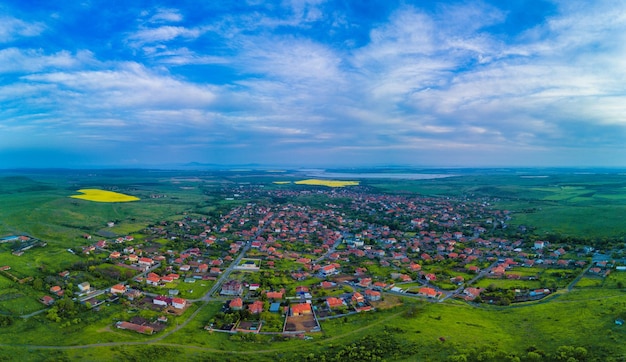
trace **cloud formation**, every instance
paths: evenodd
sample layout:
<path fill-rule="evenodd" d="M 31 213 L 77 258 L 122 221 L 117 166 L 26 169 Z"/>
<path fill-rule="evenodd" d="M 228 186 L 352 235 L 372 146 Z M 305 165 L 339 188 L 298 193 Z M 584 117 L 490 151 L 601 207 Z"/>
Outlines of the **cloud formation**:
<path fill-rule="evenodd" d="M 1 168 L 47 164 L 38 154 L 65 155 L 50 158 L 49 166 L 127 166 L 201 162 L 221 164 L 254 163 L 291 166 L 313 166 L 403 164 L 438 166 L 623 166 L 625 162 L 626 6 L 610 1 L 538 1 L 532 9 L 505 2 L 448 1 L 417 3 L 375 1 L 368 4 L 313 0 L 295 0 L 269 5 L 265 2 L 210 2 L 192 5 L 165 3 L 147 8 L 102 9 L 95 5 L 57 6 L 33 12 L 20 2 L 6 4 L 0 27 L 0 82 L 0 150 Z M 86 14 L 101 14 L 97 24 L 90 23 Z M 63 160 L 74 153 L 80 162 Z"/>

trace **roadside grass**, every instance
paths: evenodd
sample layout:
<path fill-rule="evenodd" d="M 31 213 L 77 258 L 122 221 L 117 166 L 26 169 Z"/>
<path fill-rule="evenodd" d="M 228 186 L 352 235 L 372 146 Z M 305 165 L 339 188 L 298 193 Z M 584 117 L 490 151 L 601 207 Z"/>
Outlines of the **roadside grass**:
<path fill-rule="evenodd" d="M 604 279 L 602 285 L 605 288 L 618 288 L 622 289 L 626 288 L 626 272 L 622 271 L 613 271 L 610 275 L 605 278 Z"/>
<path fill-rule="evenodd" d="M 28 276 L 38 277 L 46 275 L 50 272 L 59 272 L 78 261 L 82 259 L 78 256 L 68 252 L 64 249 L 55 248 L 49 245 L 45 247 L 36 247 L 28 250 L 21 256 L 17 256 L 10 253 L 10 251 L 0 248 L 5 251 L 0 252 L 0 264 L 11 266 L 10 273 L 25 277 Z"/>
<path fill-rule="evenodd" d="M 475 287 L 483 288 L 487 288 L 493 285 L 497 288 L 504 289 L 537 289 L 542 287 L 541 282 L 537 280 L 526 280 L 504 279 L 493 279 L 483 278 L 474 283 Z"/>
<path fill-rule="evenodd" d="M 517 266 L 519 267 L 513 267 L 507 272 L 513 274 L 517 274 L 523 277 L 530 277 L 535 276 L 540 274 L 546 270 L 545 268 L 531 267 L 523 267 Z"/>
<path fill-rule="evenodd" d="M 30 288 L 21 288 L 8 286 L 10 287 L 3 288 L 0 292 L 0 311 L 10 315 L 14 315 L 17 316 L 29 314 L 36 311 L 47 308 L 45 306 L 37 301 L 37 294 Z"/>
<path fill-rule="evenodd" d="M 584 276 L 576 283 L 575 288 L 595 288 L 600 287 L 602 286 L 604 281 L 601 277 L 593 276 Z"/>
<path fill-rule="evenodd" d="M 200 298 L 206 294 L 211 288 L 215 282 L 206 280 L 198 280 L 194 283 L 187 283 L 179 279 L 180 280 L 169 283 L 166 283 L 164 287 L 158 289 L 164 294 L 170 289 L 175 289 L 180 291 L 179 297 L 187 299 L 196 299 Z"/>

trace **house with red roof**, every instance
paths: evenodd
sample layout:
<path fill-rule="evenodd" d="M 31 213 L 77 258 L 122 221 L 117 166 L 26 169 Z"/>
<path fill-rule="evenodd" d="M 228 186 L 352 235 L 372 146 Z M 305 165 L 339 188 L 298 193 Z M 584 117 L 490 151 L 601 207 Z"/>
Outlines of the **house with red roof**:
<path fill-rule="evenodd" d="M 183 309 L 186 307 L 187 303 L 186 299 L 180 298 L 173 298 L 171 301 L 172 308 L 173 307 L 177 309 Z"/>
<path fill-rule="evenodd" d="M 170 302 L 171 304 L 171 300 L 169 297 L 161 295 L 153 298 L 153 304 L 161 306 L 165 306 L 169 305 Z"/>
<path fill-rule="evenodd" d="M 55 299 L 47 295 L 44 295 L 44 296 L 40 298 L 40 302 L 47 306 L 54 304 L 55 300 Z"/>

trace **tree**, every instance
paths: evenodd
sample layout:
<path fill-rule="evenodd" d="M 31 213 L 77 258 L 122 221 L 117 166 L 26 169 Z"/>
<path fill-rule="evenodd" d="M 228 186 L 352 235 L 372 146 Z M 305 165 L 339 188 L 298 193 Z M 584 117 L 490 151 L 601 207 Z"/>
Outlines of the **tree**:
<path fill-rule="evenodd" d="M 33 289 L 39 290 L 43 290 L 43 280 L 39 278 L 37 278 L 33 280 Z"/>

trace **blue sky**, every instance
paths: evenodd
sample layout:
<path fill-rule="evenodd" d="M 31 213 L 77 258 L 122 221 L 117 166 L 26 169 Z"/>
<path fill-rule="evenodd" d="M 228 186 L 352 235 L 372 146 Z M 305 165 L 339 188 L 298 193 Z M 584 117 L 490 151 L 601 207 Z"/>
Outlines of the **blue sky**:
<path fill-rule="evenodd" d="M 0 167 L 79 167 L 102 166 L 137 167 L 182 164 L 189 162 L 313 167 L 383 165 L 454 166 L 626 166 L 626 3 L 619 1 L 518 1 L 412 1 L 372 0 L 348 1 L 299 0 L 273 1 L 117 1 L 81 0 L 77 1 L 4 1 L 0 6 Z"/>

